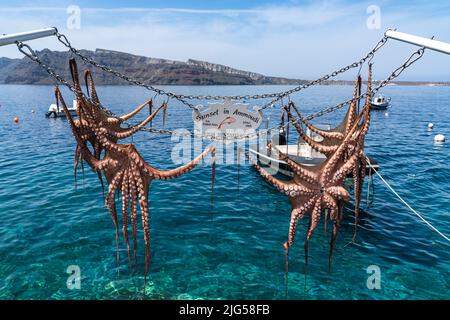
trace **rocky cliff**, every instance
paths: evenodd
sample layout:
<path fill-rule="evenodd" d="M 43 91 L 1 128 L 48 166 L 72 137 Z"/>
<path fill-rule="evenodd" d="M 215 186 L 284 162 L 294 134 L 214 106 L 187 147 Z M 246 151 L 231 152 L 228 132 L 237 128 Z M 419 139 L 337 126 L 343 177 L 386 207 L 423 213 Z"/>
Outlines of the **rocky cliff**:
<path fill-rule="evenodd" d="M 104 49 L 97 49 L 93 51 L 81 50 L 81 52 L 97 61 L 131 77 L 149 84 L 160 85 L 248 85 L 271 84 L 298 84 L 304 82 L 300 80 L 264 76 L 260 74 L 235 69 L 227 66 L 190 59 L 186 62 L 140 56 Z M 45 71 L 25 57 L 21 59 L 0 58 L 0 83 L 7 84 L 55 84 Z M 47 64 L 51 66 L 66 79 L 70 79 L 68 60 L 71 55 L 67 52 L 61 52 L 45 49 L 36 53 Z M 93 71 L 97 84 L 106 84 L 113 85 L 126 83 L 122 80 L 112 75 L 92 67 L 77 59 L 81 69 L 89 68 Z"/>
<path fill-rule="evenodd" d="M 186 62 L 140 56 L 116 51 L 101 49 L 96 49 L 95 51 L 79 50 L 84 54 L 103 64 L 107 65 L 116 70 L 130 77 L 135 78 L 145 83 L 155 85 L 271 85 L 294 85 L 303 84 L 307 80 L 301 80 L 267 76 L 257 73 L 235 69 L 224 65 L 191 59 Z M 0 58 L 0 84 L 55 84 L 54 80 L 50 78 L 46 72 L 35 63 L 25 57 L 21 59 Z M 68 60 L 72 55 L 68 52 L 62 52 L 45 49 L 37 52 L 38 56 L 47 64 L 53 67 L 57 73 L 70 81 L 70 76 L 68 65 Z M 109 85 L 122 85 L 127 83 L 119 78 L 88 65 L 77 59 L 81 69 L 90 68 L 95 76 L 96 84 Z M 422 85 L 445 86 L 450 85 L 448 81 L 439 82 L 417 81 L 393 81 L 391 85 Z M 331 80 L 321 83 L 325 85 L 353 85 L 353 80 Z"/>

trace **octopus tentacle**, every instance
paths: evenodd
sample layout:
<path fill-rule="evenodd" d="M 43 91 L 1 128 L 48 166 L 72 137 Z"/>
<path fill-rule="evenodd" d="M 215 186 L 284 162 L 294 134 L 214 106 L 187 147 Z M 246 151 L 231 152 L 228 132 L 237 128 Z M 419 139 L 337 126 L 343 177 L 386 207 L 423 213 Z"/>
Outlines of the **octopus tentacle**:
<path fill-rule="evenodd" d="M 333 211 L 336 211 L 338 208 L 336 200 L 329 194 L 326 192 L 324 192 L 323 197 L 323 204 L 325 208 L 324 213 L 324 230 L 326 234 L 327 232 L 327 228 L 328 218 L 333 216 Z"/>
<path fill-rule="evenodd" d="M 331 175 L 335 166 L 339 163 L 340 160 L 348 149 L 349 144 L 351 141 L 351 137 L 358 127 L 358 123 L 365 113 L 366 107 L 358 116 L 355 123 L 349 133 L 337 149 L 327 160 L 323 168 L 323 180 L 328 179 Z M 358 132 L 361 133 L 360 129 Z"/>
<path fill-rule="evenodd" d="M 74 84 L 75 89 L 75 94 L 77 101 L 77 111 L 80 121 L 81 128 L 84 126 L 82 120 L 87 115 L 94 119 L 98 119 L 95 108 L 89 103 L 84 99 L 80 81 L 79 76 L 76 60 L 72 58 L 69 61 L 69 67 L 72 79 Z M 95 102 L 97 106 L 99 101 Z M 98 101 L 98 97 L 97 98 Z"/>
<path fill-rule="evenodd" d="M 359 181 L 360 179 L 361 183 L 359 183 L 359 194 L 361 194 L 363 185 L 362 181 L 363 182 L 366 175 L 367 164 L 367 160 L 365 155 L 362 151 L 361 154 L 359 158 L 360 163 L 359 164 Z"/>
<path fill-rule="evenodd" d="M 72 58 L 73 59 L 69 59 L 69 67 L 73 82 L 75 87 L 78 92 L 81 92 L 81 85 L 79 79 L 78 69 L 77 67 L 76 60 Z"/>
<path fill-rule="evenodd" d="M 131 265 L 130 246 L 128 234 L 128 216 L 129 194 L 129 181 L 128 179 L 129 175 L 129 171 L 127 168 L 124 173 L 124 175 L 121 188 L 122 196 L 122 228 L 123 234 L 127 249 L 127 253 L 129 265 L 131 271 Z"/>
<path fill-rule="evenodd" d="M 119 124 L 124 121 L 128 120 L 134 116 L 147 106 L 152 104 L 152 99 L 149 99 L 139 106 L 134 110 L 129 113 L 116 118 L 117 117 L 111 117 L 107 116 L 105 121 L 109 124 Z M 86 89 L 89 96 L 91 96 L 92 100 L 95 104 L 100 104 L 99 98 L 95 88 L 95 86 L 92 75 L 92 73 L 89 69 L 85 71 L 85 77 Z M 138 129 L 134 127 L 124 132 L 117 133 L 112 130 L 114 136 L 119 135 L 118 138 L 121 139 L 127 138 L 144 126 L 144 125 L 152 120 L 154 116 L 152 117 L 149 116 L 142 124 L 138 125 Z M 165 107 L 164 104 L 160 107 Z"/>
<path fill-rule="evenodd" d="M 367 84 L 366 99 L 365 103 L 366 111 L 365 117 L 362 126 L 361 134 L 358 142 L 359 146 L 358 155 L 358 166 L 353 169 L 354 190 L 355 196 L 355 228 L 352 241 L 355 241 L 356 237 L 356 234 L 358 227 L 360 201 L 361 202 L 362 183 L 365 177 L 367 164 L 366 160 L 366 156 L 363 151 L 364 143 L 364 137 L 369 130 L 370 122 L 370 118 L 372 85 L 372 66 L 370 63 L 369 68 L 369 79 Z"/>
<path fill-rule="evenodd" d="M 328 256 L 329 262 L 329 273 L 331 272 L 332 260 L 333 253 L 334 247 L 335 242 L 339 231 L 340 226 L 340 222 L 337 220 L 332 220 L 333 222 L 332 237 L 331 235 L 329 250 L 329 258 Z"/>
<path fill-rule="evenodd" d="M 354 181 L 355 207 L 355 223 L 354 232 L 352 240 L 354 242 L 356 238 L 357 231 L 359 222 L 359 212 L 360 208 L 361 196 L 363 186 L 363 182 L 365 177 L 366 169 L 366 159 L 364 154 L 361 155 L 359 159 L 359 168 L 358 168 L 353 171 Z"/>
<path fill-rule="evenodd" d="M 289 269 L 289 257 L 288 259 L 289 251 L 289 247 L 294 243 L 297 225 L 300 218 L 303 218 L 305 212 L 305 208 L 303 207 L 299 207 L 301 208 L 293 208 L 291 211 L 291 218 L 288 235 L 288 241 L 283 244 L 283 246 L 285 250 L 285 254 L 286 260 L 285 259 L 286 267 L 286 280 L 287 280 Z"/>
<path fill-rule="evenodd" d="M 130 190 L 130 205 L 131 209 L 130 218 L 132 226 L 132 232 L 133 248 L 134 264 L 136 270 L 137 264 L 137 259 L 136 255 L 137 249 L 137 237 L 136 239 L 137 231 L 137 190 L 133 170 L 130 170 L 130 173 L 128 177 L 128 181 Z"/>
<path fill-rule="evenodd" d="M 94 143 L 94 147 L 93 145 L 94 151 L 94 156 L 96 159 L 100 159 L 101 155 L 101 154 L 102 149 L 99 143 Z M 104 188 L 104 184 L 102 174 L 100 171 L 97 171 L 97 175 L 101 185 L 101 187 L 103 198 L 105 193 Z"/>
<path fill-rule="evenodd" d="M 119 244 L 119 235 L 118 220 L 116 207 L 115 202 L 115 193 L 121 185 L 124 172 L 122 169 L 112 180 L 109 185 L 108 192 L 106 199 L 106 205 L 109 211 L 113 221 L 115 227 L 116 239 L 116 253 L 117 265 L 119 266 L 120 262 L 119 247 L 118 242 Z"/>
<path fill-rule="evenodd" d="M 84 171 L 85 173 L 84 166 L 84 162 L 82 156 L 80 160 L 82 174 L 83 184 L 84 182 Z"/>
<path fill-rule="evenodd" d="M 353 94 L 352 101 L 347 112 L 346 118 L 345 129 L 344 133 L 347 135 L 351 129 L 354 123 L 357 116 L 357 109 L 356 107 L 358 102 L 357 102 L 356 98 L 358 97 L 358 93 L 361 83 L 361 76 L 358 75 L 357 79 L 355 82 Z"/>
<path fill-rule="evenodd" d="M 372 108 L 371 104 L 372 92 L 372 64 L 369 64 L 368 81 L 366 91 L 366 97 L 363 111 L 365 111 L 364 118 L 362 125 L 359 127 L 362 127 L 361 131 L 359 135 L 359 139 L 358 139 L 361 146 L 363 145 L 364 138 L 368 131 L 370 126 L 370 113 Z M 352 138 L 355 138 L 356 133 L 354 133 Z M 356 121 L 358 123 L 359 121 L 360 120 Z"/>
<path fill-rule="evenodd" d="M 295 240 L 296 230 L 298 222 L 299 219 L 303 218 L 304 214 L 309 211 L 317 199 L 318 196 L 315 196 L 301 206 L 299 207 L 294 207 L 291 212 L 291 216 L 287 242 L 283 244 L 283 245 L 286 251 L 289 247 L 293 245 Z"/>
<path fill-rule="evenodd" d="M 289 167 L 293 170 L 295 174 L 305 181 L 312 184 L 318 182 L 318 177 L 316 173 L 312 172 L 300 164 L 291 159 L 290 159 L 288 155 L 278 150 L 277 149 L 279 156 L 280 159 L 286 161 Z M 268 143 L 268 148 L 272 148 L 272 144 Z"/>
<path fill-rule="evenodd" d="M 149 215 L 149 211 L 147 199 L 148 195 L 148 184 L 145 184 L 142 178 L 139 174 L 138 168 L 135 171 L 135 179 L 137 178 L 138 192 L 139 204 L 141 211 L 141 216 L 144 233 L 145 251 L 145 261 L 144 284 L 144 293 L 146 288 L 146 281 L 148 273 L 149 268 L 150 250 L 150 238 Z"/>
<path fill-rule="evenodd" d="M 211 146 L 206 149 L 199 155 L 195 158 L 189 162 L 175 169 L 163 171 L 155 168 L 149 165 L 144 165 L 147 169 L 152 175 L 153 179 L 163 180 L 167 180 L 176 178 L 190 171 L 195 168 L 202 159 L 208 154 L 214 152 L 215 155 L 216 146 Z M 215 164 L 215 160 L 213 163 Z"/>
<path fill-rule="evenodd" d="M 299 111 L 298 109 L 292 101 L 290 101 L 290 106 L 294 109 L 298 116 L 300 120 L 310 131 L 320 135 L 320 136 L 331 139 L 336 139 L 341 140 L 345 137 L 344 136 L 341 132 L 331 131 L 320 129 L 316 127 L 306 120 Z M 294 116 L 290 113 L 290 111 L 286 109 L 287 113 L 298 132 L 298 128 L 294 125 L 296 124 L 300 127 L 295 120 Z"/>
<path fill-rule="evenodd" d="M 329 210 L 330 210 L 329 208 L 325 208 L 324 211 L 324 232 L 326 236 L 327 234 L 327 227 L 329 215 Z"/>
<path fill-rule="evenodd" d="M 339 213 L 339 208 L 338 206 L 334 208 L 331 208 L 330 213 L 330 218 L 332 221 L 338 219 Z"/>
<path fill-rule="evenodd" d="M 91 97 L 93 102 L 95 103 L 99 103 L 100 102 L 98 96 L 97 91 L 96 93 L 95 83 L 94 83 L 91 70 L 87 69 L 86 69 L 84 73 L 86 90 L 89 97 Z"/>
<path fill-rule="evenodd" d="M 353 178 L 354 204 L 355 222 L 354 220 L 355 225 L 354 230 L 353 241 L 355 240 L 356 236 L 358 221 L 359 215 L 360 195 L 360 174 L 359 169 L 355 166 L 352 171 Z"/>
<path fill-rule="evenodd" d="M 109 130 L 105 128 L 105 132 L 106 132 L 111 136 L 120 139 L 124 139 L 129 137 L 136 133 L 154 118 L 160 110 L 164 108 L 164 105 L 162 105 L 159 107 L 150 115 L 144 120 L 140 123 L 135 126 L 134 126 L 129 129 L 122 131 L 117 132 L 113 130 Z"/>
<path fill-rule="evenodd" d="M 331 181 L 334 183 L 335 182 L 342 181 L 347 175 L 349 173 L 355 168 L 355 165 L 359 159 L 358 160 L 358 155 L 354 154 L 349 159 L 342 167 L 335 172 L 333 176 Z"/>
<path fill-rule="evenodd" d="M 280 191 L 286 195 L 293 197 L 301 195 L 310 195 L 314 194 L 314 191 L 310 189 L 305 186 L 300 184 L 293 181 L 282 181 L 276 178 L 258 164 L 255 160 L 251 159 L 248 153 L 244 152 L 245 156 L 250 160 L 253 166 L 260 174 L 264 179 Z"/>
<path fill-rule="evenodd" d="M 324 207 L 330 209 L 337 209 L 338 207 L 337 202 L 335 199 L 335 198 L 325 191 L 322 196 L 323 202 Z"/>
<path fill-rule="evenodd" d="M 305 256 L 305 277 L 306 277 L 308 270 L 308 261 L 309 241 L 320 219 L 321 211 L 321 199 L 319 198 L 315 203 L 314 207 L 310 215 L 309 224 L 308 230 L 304 246 Z"/>
<path fill-rule="evenodd" d="M 79 130 L 74 123 L 73 119 L 69 112 L 66 104 L 58 87 L 55 90 L 56 101 L 59 106 L 59 102 L 60 102 L 67 119 L 72 132 L 77 142 L 77 145 L 79 145 L 81 154 L 83 159 L 91 166 L 93 166 L 99 162 L 91 153 L 87 147 L 85 142 L 81 139 Z"/>
<path fill-rule="evenodd" d="M 149 99 L 139 106 L 134 110 L 126 114 L 119 117 L 118 119 L 121 119 L 119 120 L 124 121 L 128 120 L 137 114 L 148 105 L 153 105 L 153 102 L 151 98 Z M 165 105 L 163 104 L 161 107 L 162 107 Z"/>
<path fill-rule="evenodd" d="M 320 198 L 318 199 L 317 199 L 313 210 L 311 214 L 311 218 L 312 218 L 310 227 L 309 227 L 307 235 L 307 241 L 312 236 L 313 232 L 319 223 L 322 210 L 322 202 Z"/>
<path fill-rule="evenodd" d="M 328 140 L 328 144 L 335 145 L 339 144 L 344 138 L 348 133 L 353 125 L 356 117 L 357 112 L 356 107 L 357 103 L 358 89 L 361 84 L 361 78 L 359 75 L 354 85 L 353 97 L 343 121 L 339 126 L 335 128 L 330 130 L 326 130 L 320 129 L 314 126 L 305 119 L 303 117 L 294 104 L 291 100 L 288 107 L 286 105 L 285 109 L 290 117 L 294 119 L 289 110 L 291 107 L 294 109 L 302 123 L 311 131 L 315 133 L 320 135 Z M 296 128 L 300 135 L 302 133 L 301 126 L 297 124 L 297 121 L 292 120 L 292 122 Z"/>
<path fill-rule="evenodd" d="M 338 147 L 337 145 L 329 146 L 325 146 L 317 142 L 307 135 L 306 134 L 302 128 L 297 122 L 291 121 L 294 126 L 302 139 L 312 148 L 317 151 L 324 154 L 324 155 L 328 156 L 335 152 L 336 151 Z"/>
<path fill-rule="evenodd" d="M 362 125 L 361 134 L 359 137 L 358 142 L 357 149 L 356 153 L 358 158 L 358 163 L 353 169 L 354 190 L 355 200 L 355 221 L 354 232 L 352 240 L 354 242 L 356 238 L 357 231 L 359 219 L 359 213 L 361 197 L 362 189 L 363 186 L 362 181 L 364 181 L 366 169 L 366 157 L 363 150 L 364 144 L 364 138 L 369 129 L 370 123 L 371 100 L 372 80 L 372 66 L 373 65 L 369 64 L 369 72 L 367 88 L 366 94 L 365 109 L 365 117 Z"/>
<path fill-rule="evenodd" d="M 76 191 L 77 185 L 77 172 L 78 166 L 81 156 L 81 152 L 79 144 L 76 144 L 76 147 L 74 159 L 74 169 L 73 173 L 74 175 L 75 189 Z"/>
<path fill-rule="evenodd" d="M 349 199 L 349 194 L 347 190 L 341 186 L 332 186 L 325 188 L 325 191 L 331 195 L 339 199 L 344 199 L 342 200 L 348 201 Z"/>

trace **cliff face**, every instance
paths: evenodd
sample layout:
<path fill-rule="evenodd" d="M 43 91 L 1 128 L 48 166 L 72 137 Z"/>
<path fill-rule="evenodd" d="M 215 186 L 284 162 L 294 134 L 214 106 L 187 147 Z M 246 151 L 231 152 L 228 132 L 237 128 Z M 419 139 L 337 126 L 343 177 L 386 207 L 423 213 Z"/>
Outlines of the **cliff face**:
<path fill-rule="evenodd" d="M 108 66 L 130 77 L 152 85 L 271 85 L 293 85 L 304 84 L 307 80 L 300 80 L 267 76 L 260 74 L 236 69 L 226 66 L 203 61 L 190 59 L 186 62 L 140 56 L 104 49 L 97 49 L 93 51 L 81 50 L 79 51 L 100 63 Z M 56 84 L 40 66 L 25 57 L 21 59 L 0 58 L 0 84 Z M 70 81 L 71 77 L 68 66 L 68 61 L 71 56 L 70 52 L 61 52 L 46 49 L 37 52 L 38 56 L 64 78 Z M 80 70 L 91 69 L 95 77 L 96 84 L 103 85 L 125 85 L 127 82 L 83 62 L 77 58 Z M 404 81 L 394 81 L 392 85 L 430 85 L 449 86 L 450 82 Z M 322 83 L 322 85 L 353 85 L 353 80 L 330 80 Z"/>
<path fill-rule="evenodd" d="M 234 69 L 230 67 L 191 59 L 186 62 L 140 56 L 110 50 L 98 49 L 94 51 L 81 50 L 82 53 L 92 58 L 98 62 L 106 65 L 128 76 L 149 84 L 160 85 L 247 85 L 270 84 L 298 84 L 304 81 L 298 80 L 265 76 L 260 74 Z M 21 59 L 0 58 L 0 83 L 9 84 L 54 84 L 54 82 L 43 69 L 25 57 Z M 56 72 L 65 78 L 70 80 L 70 75 L 68 67 L 68 60 L 71 55 L 67 52 L 52 51 L 45 49 L 36 53 L 44 62 L 54 68 Z M 88 68 L 93 71 L 97 84 L 107 84 L 111 85 L 126 84 L 123 80 L 84 63 L 77 58 L 78 65 L 82 70 Z"/>
<path fill-rule="evenodd" d="M 231 75 L 235 75 L 247 77 L 255 81 L 261 80 L 264 76 L 260 74 L 236 69 L 226 66 L 218 64 L 202 61 L 191 59 L 190 58 L 187 62 L 188 65 L 195 66 L 211 71 L 216 72 L 221 72 L 226 73 Z"/>
<path fill-rule="evenodd" d="M 18 62 L 17 61 L 16 59 L 2 58 L 0 58 L 0 83 L 3 83 L 5 78 L 9 73 L 12 68 L 14 68 L 14 64 Z"/>

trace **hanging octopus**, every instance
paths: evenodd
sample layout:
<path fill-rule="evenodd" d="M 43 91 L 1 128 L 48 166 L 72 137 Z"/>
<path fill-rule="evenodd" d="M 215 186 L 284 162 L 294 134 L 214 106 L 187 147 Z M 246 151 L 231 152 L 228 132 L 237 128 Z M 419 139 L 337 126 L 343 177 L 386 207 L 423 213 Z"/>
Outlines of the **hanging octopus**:
<path fill-rule="evenodd" d="M 333 224 L 329 255 L 329 270 L 331 270 L 332 255 L 336 238 L 339 231 L 344 203 L 349 201 L 349 193 L 343 186 L 345 178 L 357 167 L 363 148 L 364 137 L 367 133 L 369 128 L 371 106 L 368 98 L 363 109 L 352 122 L 340 143 L 335 146 L 333 153 L 329 153 L 327 159 L 319 165 L 311 167 L 302 165 L 289 158 L 286 154 L 279 152 L 280 158 L 285 161 L 294 173 L 294 178 L 290 181 L 283 181 L 276 178 L 263 168 L 246 153 L 245 154 L 255 168 L 266 180 L 289 198 L 292 207 L 288 239 L 284 246 L 286 253 L 286 270 L 288 270 L 288 258 L 289 248 L 294 244 L 298 220 L 306 215 L 310 218 L 305 243 L 305 274 L 307 273 L 308 261 L 308 249 L 309 241 L 324 211 L 325 229 L 329 217 Z M 368 93 L 372 89 L 369 84 Z M 305 140 L 308 144 L 310 140 Z"/>
<path fill-rule="evenodd" d="M 291 121 L 302 139 L 310 145 L 315 150 L 324 154 L 328 157 L 335 152 L 351 128 L 355 123 L 357 112 L 358 89 L 360 89 L 361 83 L 361 79 L 359 75 L 355 83 L 352 101 L 343 120 L 340 125 L 333 129 L 329 130 L 320 129 L 314 126 L 305 119 L 302 116 L 293 102 L 291 101 L 285 109 L 290 119 L 294 118 L 290 112 L 291 108 L 295 110 L 300 121 L 311 131 L 321 136 L 323 140 L 318 142 L 308 136 L 297 121 Z M 353 237 L 353 241 L 355 241 L 359 217 L 359 212 L 363 182 L 365 177 L 367 164 L 366 157 L 364 150 L 364 139 L 365 135 L 361 135 L 359 139 L 355 139 L 349 144 L 348 153 L 344 154 L 345 159 L 348 159 L 355 149 L 358 149 L 357 161 L 351 172 L 353 179 L 354 199 L 355 227 Z M 369 68 L 368 81 L 366 95 L 365 107 L 369 108 L 368 119 L 365 123 L 367 132 L 370 124 L 370 117 L 372 81 L 372 65 L 369 63 Z"/>
<path fill-rule="evenodd" d="M 122 128 L 121 124 L 136 115 L 145 107 L 148 105 L 150 110 L 153 106 L 153 101 L 150 99 L 129 113 L 118 117 L 111 117 L 102 108 L 92 108 L 90 104 L 85 104 L 89 110 L 89 114 L 86 114 L 86 110 L 77 107 L 77 112 L 79 120 L 74 120 L 75 126 L 80 129 L 84 140 L 88 140 L 93 148 L 95 158 L 99 159 L 103 149 L 92 131 L 86 123 L 85 117 L 89 117 L 102 125 L 105 129 L 110 139 L 115 143 L 120 139 L 128 138 L 138 131 L 153 119 L 161 109 L 166 109 L 168 104 L 164 103 L 139 124 L 133 127 L 127 128 Z M 97 94 L 91 72 L 90 70 L 85 70 L 85 82 L 87 91 L 94 105 L 101 105 Z M 79 79 L 76 61 L 70 58 L 69 64 L 71 73 L 76 91 L 81 92 L 81 85 Z M 81 155 L 78 145 L 75 152 L 74 172 L 75 180 L 78 165 Z M 77 104 L 83 103 L 83 95 L 77 95 Z M 101 183 L 102 189 L 104 189 L 102 176 L 99 172 L 99 178 Z M 80 165 L 83 165 L 82 160 Z"/>
<path fill-rule="evenodd" d="M 330 130 L 320 129 L 314 126 L 305 119 L 298 110 L 293 101 L 289 102 L 287 108 L 285 106 L 285 111 L 287 112 L 290 119 L 293 119 L 290 109 L 294 109 L 297 114 L 299 119 L 310 131 L 319 135 L 324 139 L 319 143 L 306 134 L 302 127 L 301 127 L 297 121 L 293 122 L 294 125 L 302 139 L 306 142 L 311 145 L 311 147 L 327 156 L 335 152 L 337 147 L 343 140 L 355 122 L 357 114 L 357 103 L 356 99 L 358 95 L 358 89 L 361 84 L 361 79 L 359 76 L 355 82 L 352 101 L 342 122 L 336 127 Z"/>
<path fill-rule="evenodd" d="M 150 235 L 148 194 L 150 183 L 154 180 L 164 180 L 173 179 L 192 170 L 204 157 L 211 153 L 213 168 L 212 183 L 214 187 L 215 159 L 215 147 L 211 146 L 187 164 L 172 170 L 164 171 L 159 170 L 146 163 L 133 144 L 120 144 L 116 141 L 130 136 L 151 120 L 164 105 L 160 107 L 139 124 L 133 127 L 125 129 L 120 126 L 123 121 L 138 113 L 143 107 L 141 106 L 127 115 L 116 118 L 108 115 L 100 106 L 90 71 L 85 72 L 85 78 L 91 89 L 90 95 L 93 99 L 86 99 L 82 93 L 75 60 L 71 59 L 70 63 L 77 101 L 79 120 L 74 122 L 68 110 L 59 88 L 55 88 L 56 102 L 61 104 L 66 115 L 77 144 L 75 162 L 75 166 L 79 159 L 86 162 L 93 171 L 97 172 L 100 178 L 104 175 L 108 184 L 108 190 L 105 202 L 114 223 L 116 234 L 117 263 L 119 263 L 118 241 L 119 235 L 119 221 L 116 206 L 116 193 L 121 194 L 122 206 L 122 230 L 127 249 L 128 260 L 131 268 L 131 261 L 130 244 L 128 232 L 128 211 L 130 211 L 130 219 L 132 227 L 132 233 L 134 264 L 136 268 L 136 244 L 138 203 L 139 203 L 145 243 L 145 282 L 148 273 L 150 250 Z M 87 144 L 89 141 L 95 152 L 93 154 Z"/>

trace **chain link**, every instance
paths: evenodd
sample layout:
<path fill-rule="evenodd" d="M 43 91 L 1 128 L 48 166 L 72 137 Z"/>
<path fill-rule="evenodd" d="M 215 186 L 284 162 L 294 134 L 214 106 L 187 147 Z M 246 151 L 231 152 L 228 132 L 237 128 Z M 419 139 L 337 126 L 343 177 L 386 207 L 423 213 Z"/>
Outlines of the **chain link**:
<path fill-rule="evenodd" d="M 370 93 L 372 95 L 376 93 L 396 78 L 406 69 L 411 65 L 422 57 L 425 51 L 425 48 L 420 48 L 420 49 L 412 53 L 406 61 L 400 66 L 396 69 L 384 80 L 379 83 L 377 87 L 373 89 Z M 313 119 L 338 110 L 351 103 L 359 100 L 366 97 L 368 93 L 364 93 L 359 96 L 338 104 L 334 106 L 323 109 L 312 114 L 311 114 L 303 119 L 309 121 Z"/>
<path fill-rule="evenodd" d="M 73 47 L 67 37 L 57 31 L 55 35 L 60 42 L 83 61 L 96 67 L 104 71 L 122 79 L 128 83 L 143 87 L 160 95 L 164 95 L 170 98 L 174 98 L 192 109 L 197 109 L 194 105 L 186 100 L 251 100 L 274 98 L 259 109 L 263 110 L 271 106 L 282 98 L 310 87 L 311 86 L 317 85 L 351 69 L 362 66 L 367 60 L 372 58 L 377 51 L 387 42 L 388 38 L 384 36 L 367 55 L 358 61 L 344 67 L 320 78 L 306 83 L 284 92 L 262 94 L 248 95 L 223 96 L 219 95 L 189 95 L 177 94 L 160 89 L 142 82 L 136 79 L 127 76 L 105 65 L 99 63 L 90 57 L 84 55 L 80 51 Z"/>

